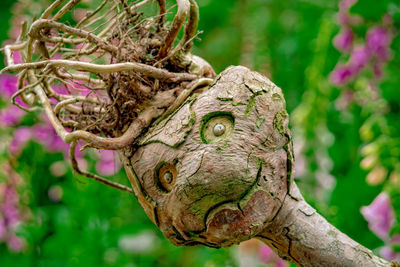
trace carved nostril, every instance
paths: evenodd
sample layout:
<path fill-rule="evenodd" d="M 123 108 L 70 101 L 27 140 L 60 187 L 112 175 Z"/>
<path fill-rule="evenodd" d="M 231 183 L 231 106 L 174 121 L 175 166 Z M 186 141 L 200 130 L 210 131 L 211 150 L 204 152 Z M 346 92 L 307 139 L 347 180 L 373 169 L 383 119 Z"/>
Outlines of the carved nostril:
<path fill-rule="evenodd" d="M 168 171 L 164 174 L 164 178 L 163 176 L 165 182 L 169 184 L 171 184 L 172 180 L 173 180 L 173 176 L 171 172 L 169 171 Z"/>
<path fill-rule="evenodd" d="M 165 193 L 167 193 L 171 191 L 176 181 L 177 176 L 178 172 L 174 164 L 169 163 L 165 162 L 162 162 L 157 165 L 155 173 L 155 177 L 156 183 L 159 189 Z"/>

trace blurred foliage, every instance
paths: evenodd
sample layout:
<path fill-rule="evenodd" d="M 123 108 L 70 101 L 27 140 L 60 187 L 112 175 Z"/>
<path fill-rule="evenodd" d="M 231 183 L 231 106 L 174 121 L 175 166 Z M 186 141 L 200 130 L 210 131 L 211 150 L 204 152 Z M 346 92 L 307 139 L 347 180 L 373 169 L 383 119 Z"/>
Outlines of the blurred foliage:
<path fill-rule="evenodd" d="M 372 75 L 367 69 L 344 86 L 334 86 L 329 80 L 329 76 L 337 63 L 348 58 L 333 47 L 333 40 L 340 30 L 337 19 L 339 1 L 313 0 L 198 0 L 201 18 L 199 28 L 203 32 L 195 43 L 194 53 L 208 60 L 218 73 L 230 65 L 245 65 L 264 74 L 282 88 L 286 98 L 288 111 L 292 114 L 292 125 L 297 153 L 297 181 L 306 199 L 333 224 L 356 241 L 372 249 L 378 248 L 385 243 L 368 229 L 368 224 L 360 212 L 360 208 L 370 204 L 383 189 L 390 193 L 397 218 L 392 233 L 400 233 L 400 96 L 398 89 L 400 82 L 400 38 L 396 35 L 391 43 L 392 53 L 381 78 L 374 81 L 379 98 L 372 98 L 369 86 Z M 0 162 L 10 162 L 24 181 L 19 188 L 21 205 L 28 207 L 30 211 L 25 214 L 26 220 L 17 228 L 17 235 L 26 239 L 26 249 L 19 253 L 11 252 L 4 243 L 0 243 L 0 266 L 238 266 L 237 247 L 217 250 L 203 247 L 182 248 L 171 245 L 146 216 L 133 196 L 117 191 L 75 175 L 70 170 L 56 178 L 50 167 L 64 159 L 61 153 L 49 153 L 40 145 L 31 141 L 18 157 L 12 157 L 7 151 L 7 145 L 12 136 L 13 128 L 0 129 Z M 356 3 L 349 11 L 361 16 L 364 20 L 352 29 L 360 36 L 364 36 L 370 27 L 380 22 L 384 13 L 390 13 L 394 21 L 394 28 L 399 29 L 400 9 L 396 1 L 385 0 L 380 2 L 364 0 Z M 0 41 L 7 40 L 13 0 L 1 0 L 1 8 Z M 379 183 L 367 183 L 367 177 L 377 176 L 373 169 L 379 165 L 385 170 Z M 55 200 L 48 196 L 54 187 L 61 192 L 61 197 Z M 34 116 L 29 116 L 23 120 L 22 125 L 31 126 L 36 122 Z M 113 179 L 122 183 L 127 183 L 124 172 L 120 171 Z M 362 164 L 370 155 L 376 160 L 366 167 Z M 32 16 L 39 13 L 37 6 L 33 5 L 30 11 Z M 350 100 L 345 98 L 346 92 L 354 96 Z M 2 100 L 0 108 L 6 106 L 7 100 Z M 92 170 L 95 163 L 88 158 Z M 150 239 L 151 246 L 144 245 Z"/>

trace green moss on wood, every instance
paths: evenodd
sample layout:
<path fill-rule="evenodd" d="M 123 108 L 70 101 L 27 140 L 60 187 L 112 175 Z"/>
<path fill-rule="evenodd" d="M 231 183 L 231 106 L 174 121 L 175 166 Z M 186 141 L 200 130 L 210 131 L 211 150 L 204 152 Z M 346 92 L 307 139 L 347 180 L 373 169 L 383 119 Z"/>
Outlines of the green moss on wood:
<path fill-rule="evenodd" d="M 258 117 L 256 121 L 256 127 L 259 129 L 262 125 L 264 122 L 266 118 L 266 116 L 262 115 Z"/>
<path fill-rule="evenodd" d="M 275 101 L 282 101 L 283 102 L 284 101 L 283 97 L 279 94 L 277 93 L 273 93 L 272 95 L 272 99 Z"/>
<path fill-rule="evenodd" d="M 245 111 L 245 116 L 249 115 L 250 113 L 253 109 L 256 103 L 256 97 L 259 96 L 265 92 L 263 91 L 258 91 L 254 93 L 250 96 L 250 97 L 247 104 Z"/>
<path fill-rule="evenodd" d="M 247 104 L 242 102 L 238 102 L 236 103 L 232 103 L 232 106 L 238 106 L 245 105 Z"/>
<path fill-rule="evenodd" d="M 283 136 L 285 136 L 287 132 L 287 129 L 285 129 L 284 124 L 285 120 L 288 119 L 288 114 L 286 110 L 279 110 L 275 116 L 273 123 L 274 128 L 278 130 L 279 133 Z"/>
<path fill-rule="evenodd" d="M 230 97 L 230 98 L 217 97 L 216 99 L 220 101 L 226 102 L 233 101 L 233 98 Z"/>

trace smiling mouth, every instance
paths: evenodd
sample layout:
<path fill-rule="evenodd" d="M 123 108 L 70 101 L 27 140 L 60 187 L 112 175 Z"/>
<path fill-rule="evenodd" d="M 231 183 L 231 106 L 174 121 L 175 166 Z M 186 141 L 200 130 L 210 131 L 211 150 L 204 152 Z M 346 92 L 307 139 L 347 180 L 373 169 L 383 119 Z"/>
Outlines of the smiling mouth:
<path fill-rule="evenodd" d="M 242 208 L 248 203 L 243 200 L 249 199 L 249 195 L 253 193 L 259 188 L 259 184 L 261 177 L 262 168 L 262 164 L 260 164 L 256 176 L 253 180 L 250 186 L 242 192 L 238 198 L 233 199 L 229 199 L 225 201 L 220 202 L 210 207 L 205 214 L 203 221 L 204 225 L 203 229 L 199 231 L 192 231 L 188 233 L 180 231 L 176 227 L 172 226 L 173 233 L 166 237 L 171 241 L 177 245 L 188 246 L 203 245 L 214 248 L 228 247 L 236 243 L 228 239 L 226 239 L 219 243 L 209 241 L 206 235 L 209 229 L 209 225 L 215 215 L 221 207 L 226 206 L 230 206 L 227 209 L 233 212 L 236 212 L 237 214 L 233 216 L 237 220 L 245 220 L 245 215 Z M 227 219 L 222 221 L 232 220 L 232 218 L 225 218 Z"/>

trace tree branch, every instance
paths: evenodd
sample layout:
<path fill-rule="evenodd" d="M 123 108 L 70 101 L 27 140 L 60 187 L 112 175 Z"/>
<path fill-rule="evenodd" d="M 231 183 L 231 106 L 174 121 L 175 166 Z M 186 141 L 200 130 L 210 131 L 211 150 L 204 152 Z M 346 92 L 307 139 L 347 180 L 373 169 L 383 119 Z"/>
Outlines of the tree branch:
<path fill-rule="evenodd" d="M 305 202 L 294 182 L 291 191 L 286 197 L 280 210 L 273 222 L 267 225 L 266 227 L 257 237 L 272 248 L 284 259 L 292 262 L 299 266 L 338 266 L 356 267 L 361 266 L 365 267 L 384 266 L 400 266 L 395 263 L 391 263 L 374 255 L 372 251 L 359 244 L 341 232 L 328 222 L 312 208 L 309 204 Z"/>

